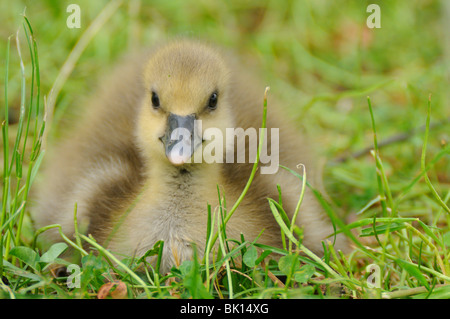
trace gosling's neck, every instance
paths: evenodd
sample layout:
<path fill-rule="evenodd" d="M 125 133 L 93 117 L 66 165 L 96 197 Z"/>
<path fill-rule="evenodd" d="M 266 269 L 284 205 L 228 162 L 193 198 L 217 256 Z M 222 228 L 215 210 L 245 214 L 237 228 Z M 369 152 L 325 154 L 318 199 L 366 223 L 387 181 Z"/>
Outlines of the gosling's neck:
<path fill-rule="evenodd" d="M 223 182 L 223 173 L 222 175 L 223 166 L 219 163 L 198 163 L 185 166 L 175 166 L 167 162 L 151 162 L 147 177 L 152 189 L 157 186 L 159 189 L 168 188 L 173 192 L 180 191 L 187 191 L 189 190 L 195 192 L 200 188 L 211 188 L 215 190 L 217 185 L 221 185 Z"/>

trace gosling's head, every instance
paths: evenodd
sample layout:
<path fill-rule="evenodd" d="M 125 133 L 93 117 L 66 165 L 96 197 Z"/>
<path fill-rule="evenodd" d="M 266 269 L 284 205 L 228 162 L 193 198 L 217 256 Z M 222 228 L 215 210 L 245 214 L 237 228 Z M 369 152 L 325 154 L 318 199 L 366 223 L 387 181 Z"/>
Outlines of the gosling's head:
<path fill-rule="evenodd" d="M 153 162 L 157 160 L 176 166 L 190 166 L 200 158 L 203 163 L 202 150 L 209 142 L 203 133 L 209 128 L 216 128 L 222 131 L 224 137 L 226 127 L 233 127 L 233 119 L 230 106 L 228 102 L 230 76 L 229 71 L 221 55 L 214 49 L 204 44 L 197 42 L 182 40 L 165 45 L 154 52 L 150 57 L 144 71 L 144 84 L 146 92 L 140 110 L 138 118 L 137 136 L 139 143 L 145 154 Z"/>

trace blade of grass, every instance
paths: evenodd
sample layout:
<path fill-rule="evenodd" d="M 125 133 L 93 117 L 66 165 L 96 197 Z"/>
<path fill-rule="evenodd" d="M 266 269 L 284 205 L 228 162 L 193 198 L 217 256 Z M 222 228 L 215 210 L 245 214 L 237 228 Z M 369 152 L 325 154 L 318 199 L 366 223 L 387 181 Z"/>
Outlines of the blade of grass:
<path fill-rule="evenodd" d="M 215 222 L 215 218 L 216 214 L 211 212 L 211 207 L 212 206 L 208 205 L 208 227 L 206 244 L 204 256 L 204 260 L 206 273 L 206 288 L 209 294 L 210 292 L 211 294 L 210 287 L 210 264 L 209 266 L 210 259 L 210 255 L 212 247 L 212 235 L 214 231 Z"/>
<path fill-rule="evenodd" d="M 256 158 L 246 185 L 238 198 L 230 210 L 227 214 L 221 227 L 224 227 L 228 222 L 242 201 L 251 185 L 257 170 L 259 163 L 260 156 L 262 147 L 264 141 L 264 137 L 266 128 L 267 112 L 267 95 L 270 88 L 266 87 L 264 92 L 263 109 L 263 116 L 261 128 L 261 134 L 257 151 Z M 213 246 L 216 240 L 218 236 L 218 232 L 223 231 L 220 228 L 214 235 L 212 242 Z"/>
<path fill-rule="evenodd" d="M 421 167 L 422 171 L 425 171 L 426 165 L 426 152 L 428 140 L 430 122 L 431 114 L 431 93 L 429 96 L 427 113 L 426 126 L 424 139 L 421 158 Z M 427 173 L 425 173 L 424 178 L 433 196 L 436 201 L 444 210 L 446 212 L 450 215 L 450 209 L 443 201 L 433 186 L 429 178 Z"/>
<path fill-rule="evenodd" d="M 302 173 L 303 178 L 301 179 L 302 183 L 301 187 L 301 192 L 291 221 L 290 230 L 291 233 L 294 233 L 294 229 L 296 225 L 296 221 L 299 211 L 301 204 L 303 200 L 306 188 L 306 180 L 307 182 L 306 173 L 306 169 L 305 165 L 301 164 L 300 163 L 297 167 L 301 166 L 303 171 L 303 175 Z M 289 241 L 289 250 L 291 253 L 292 249 L 292 241 Z"/>
<path fill-rule="evenodd" d="M 81 240 L 80 236 L 79 235 L 78 223 L 77 214 L 77 202 L 75 202 L 74 207 L 74 214 L 73 218 L 74 222 L 74 235 L 76 243 L 79 247 L 82 247 Z"/>
<path fill-rule="evenodd" d="M 81 253 L 82 257 L 89 254 L 84 250 L 82 246 L 79 246 L 71 240 L 63 233 L 61 225 L 57 224 L 53 224 L 41 228 L 37 230 L 36 231 L 33 238 L 32 243 L 32 249 L 35 249 L 37 241 L 38 236 L 44 232 L 50 229 L 57 228 L 60 235 L 63 239 L 65 241 L 72 247 Z"/>
<path fill-rule="evenodd" d="M 407 297 L 420 294 L 423 293 L 427 293 L 428 295 L 428 289 L 425 287 L 415 287 L 415 288 L 396 290 L 398 291 L 388 292 L 383 292 L 382 294 L 382 298 L 385 299 L 391 299 L 398 298 Z M 442 288 L 448 290 L 446 291 L 450 291 L 450 285 L 436 285 L 436 288 Z M 450 294 L 447 294 L 447 299 L 449 295 Z"/>
<path fill-rule="evenodd" d="M 9 170 L 12 171 L 13 164 L 15 163 L 16 153 L 17 155 L 20 143 L 23 132 L 23 125 L 25 118 L 26 111 L 25 107 L 26 95 L 26 83 L 25 68 L 22 56 L 19 37 L 19 29 L 16 33 L 15 42 L 16 40 L 16 46 L 19 58 L 20 71 L 21 79 L 21 88 L 19 114 L 17 133 L 12 152 L 12 157 Z"/>
<path fill-rule="evenodd" d="M 15 210 L 15 206 L 17 203 L 17 194 L 20 183 L 21 177 L 21 169 L 18 167 L 21 166 L 21 162 L 19 150 L 21 140 L 23 132 L 23 124 L 25 119 L 26 113 L 25 105 L 26 97 L 26 81 L 25 68 L 22 56 L 19 37 L 19 30 L 17 30 L 15 40 L 16 38 L 16 46 L 19 58 L 20 72 L 21 82 L 20 97 L 19 118 L 17 126 L 17 131 L 15 140 L 13 148 L 11 153 L 12 155 L 11 162 L 9 166 L 9 173 L 12 171 L 14 163 L 16 164 L 16 181 L 17 185 L 16 192 L 12 206 L 13 211 Z M 19 244 L 21 229 L 21 225 L 17 225 L 17 232 L 14 236 L 13 232 L 8 232 L 6 242 L 5 254 L 6 260 L 8 257 L 8 252 L 12 241 L 17 245 Z M 25 210 L 22 210 L 18 217 L 19 220 L 23 220 Z M 28 135 L 28 132 L 24 133 Z"/>
<path fill-rule="evenodd" d="M 135 280 L 141 285 L 145 292 L 148 298 L 151 298 L 151 294 L 146 285 L 139 276 L 128 267 L 119 260 L 111 253 L 100 245 L 92 238 L 90 238 L 80 233 L 80 237 L 94 247 L 101 253 L 106 256 L 125 271 L 126 272 Z"/>
<path fill-rule="evenodd" d="M 375 120 L 372 107 L 371 101 L 369 95 L 367 98 L 368 104 L 371 120 L 374 139 L 374 150 L 371 154 L 375 157 L 377 172 L 377 177 L 378 191 L 380 196 L 382 209 L 384 217 L 391 215 L 388 214 L 387 201 L 389 202 L 392 215 L 394 210 L 392 199 L 392 195 L 389 188 L 387 180 L 381 160 L 379 154 L 377 135 Z"/>
<path fill-rule="evenodd" d="M 269 206 L 271 203 L 277 211 L 277 216 L 279 215 L 285 225 L 289 228 L 290 228 L 290 222 L 282 206 L 278 203 L 272 199 L 268 198 L 269 202 Z M 281 231 L 281 237 L 283 249 L 288 250 L 288 247 L 286 243 L 286 237 L 285 233 L 282 228 Z"/>
<path fill-rule="evenodd" d="M 288 238 L 293 241 L 293 243 L 309 257 L 315 261 L 319 264 L 333 277 L 337 279 L 341 278 L 339 274 L 338 274 L 320 258 L 302 244 L 297 240 L 283 221 L 275 206 L 274 202 L 277 203 L 273 199 L 269 199 L 269 204 L 275 219 Z"/>
<path fill-rule="evenodd" d="M 36 95 L 35 119 L 35 128 L 33 136 L 34 136 L 33 145 L 36 145 L 39 136 L 37 131 L 39 126 L 40 102 L 40 92 L 41 94 L 40 85 L 40 73 L 38 53 L 37 45 L 33 30 L 31 24 L 25 14 L 23 17 L 28 27 L 30 35 L 30 39 L 32 40 L 33 50 L 29 50 L 33 52 L 32 56 L 33 70 L 35 70 L 36 88 L 37 88 Z"/>
<path fill-rule="evenodd" d="M 10 172 L 8 168 L 9 166 L 9 135 L 8 128 L 9 124 L 8 97 L 9 69 L 10 43 L 11 37 L 8 37 L 6 48 L 5 75 L 4 96 L 5 94 L 5 118 L 2 124 L 3 157 L 3 181 L 2 204 L 2 209 L 0 221 L 0 225 L 2 228 L 5 224 L 5 221 L 7 217 L 8 195 L 9 191 L 9 182 Z M 0 234 L 0 256 L 2 256 L 0 259 L 0 279 L 3 275 L 3 257 L 8 255 L 8 251 L 4 251 L 4 239 L 3 228 Z"/>
<path fill-rule="evenodd" d="M 426 279 L 416 264 L 413 264 L 401 259 L 396 258 L 394 261 L 411 275 L 415 277 L 420 283 L 421 285 L 427 287 L 425 288 L 429 289 L 429 285 Z"/>
<path fill-rule="evenodd" d="M 422 265 L 420 268 L 426 272 L 427 272 L 447 282 L 450 282 L 450 277 L 439 272 L 433 269 Z M 385 251 L 381 252 L 377 251 L 378 250 L 371 249 L 374 253 L 381 254 L 385 257 L 393 261 L 397 260 L 399 258 Z M 418 267 L 416 264 L 412 263 L 411 264 L 413 265 L 417 267 Z"/>
<path fill-rule="evenodd" d="M 27 42 L 29 49 L 31 58 L 32 68 L 31 90 L 30 95 L 30 102 L 27 112 L 27 124 L 25 130 L 24 141 L 23 141 L 22 161 L 25 154 L 25 150 L 33 108 L 34 85 L 36 77 L 37 89 L 37 97 L 36 108 L 39 108 L 40 86 L 40 76 L 38 67 L 37 52 L 37 46 L 34 37 L 31 42 L 29 37 L 32 37 L 33 33 L 31 25 L 24 15 L 25 22 L 23 25 L 24 30 L 27 37 Z M 35 161 L 39 160 L 38 166 L 43 158 L 39 158 L 39 150 L 37 150 L 37 143 L 39 143 L 38 137 L 35 134 L 33 144 L 33 149 L 28 167 L 24 194 L 22 200 L 25 204 L 25 206 L 22 212 L 19 216 L 19 221 L 17 227 L 17 231 L 15 245 L 19 245 L 23 224 L 24 216 L 26 211 L 25 209 L 28 199 L 29 192 L 32 182 L 33 173 L 35 173 Z M 34 128 L 35 133 L 37 130 L 39 118 L 38 119 L 39 110 L 36 110 L 35 129 Z M 20 53 L 20 46 L 18 42 L 18 47 L 19 55 L 22 61 Z M 18 190 L 21 173 L 18 177 Z M 16 163 L 16 168 L 18 168 Z"/>
<path fill-rule="evenodd" d="M 228 287 L 229 299 L 233 299 L 234 298 L 233 293 L 233 284 L 232 277 L 229 260 L 227 257 L 224 261 L 227 274 Z M 222 253 L 225 257 L 227 254 L 227 252 L 225 248 L 226 243 L 225 245 L 224 239 L 222 236 L 222 232 L 220 231 L 219 230 L 218 235 L 219 246 L 222 251 Z M 221 229 L 221 218 L 220 219 L 218 215 L 217 217 L 218 229 Z"/>

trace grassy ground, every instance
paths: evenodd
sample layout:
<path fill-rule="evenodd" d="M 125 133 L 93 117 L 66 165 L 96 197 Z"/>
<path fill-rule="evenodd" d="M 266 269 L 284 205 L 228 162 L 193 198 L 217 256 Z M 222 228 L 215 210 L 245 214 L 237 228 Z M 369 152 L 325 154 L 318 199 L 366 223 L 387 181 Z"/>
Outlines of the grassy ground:
<path fill-rule="evenodd" d="M 323 1 L 239 1 L 220 2 L 199 1 L 194 4 L 184 1 L 76 1 L 81 10 L 81 28 L 68 29 L 66 7 L 75 1 L 48 1 L 0 2 L 2 64 L 0 82 L 5 94 L 1 94 L 3 181 L 2 186 L 0 296 L 7 298 L 92 298 L 104 296 L 138 298 L 247 298 L 337 297 L 342 298 L 450 298 L 450 292 L 450 210 L 449 84 L 450 78 L 450 40 L 449 36 L 450 6 L 444 1 L 381 1 L 381 29 L 369 29 L 366 24 L 368 1 L 349 1 L 345 4 Z M 258 246 L 238 237 L 236 249 L 227 250 L 226 234 L 216 234 L 224 253 L 211 265 L 198 260 L 185 263 L 166 277 L 153 268 L 137 271 L 146 261 L 130 258 L 120 261 L 100 246 L 98 257 L 83 252 L 80 243 L 86 241 L 95 246 L 93 239 L 79 236 L 75 242 L 67 240 L 44 251 L 35 247 L 36 236 L 28 212 L 33 209 L 31 196 L 43 155 L 41 144 L 44 138 L 55 139 L 66 122 L 72 121 L 81 97 L 92 93 L 99 76 L 125 52 L 180 34 L 198 36 L 234 49 L 255 68 L 287 110 L 314 140 L 322 160 L 324 185 L 328 193 L 323 202 L 331 216 L 344 216 L 349 224 L 345 231 L 351 238 L 355 250 L 346 257 L 328 247 L 323 259 L 311 254 L 299 257 L 297 248 L 302 248 L 286 221 L 284 234 L 287 244 L 285 251 L 264 246 L 262 255 L 254 248 Z M 50 268 L 69 245 L 77 247 L 83 257 L 81 268 L 69 269 L 77 288 L 68 288 L 66 279 L 55 279 Z M 268 253 L 284 256 L 277 262 L 269 262 Z M 161 245 L 148 253 L 158 256 Z M 243 264 L 238 263 L 236 256 L 242 256 Z M 48 108 L 44 122 L 44 103 Z"/>

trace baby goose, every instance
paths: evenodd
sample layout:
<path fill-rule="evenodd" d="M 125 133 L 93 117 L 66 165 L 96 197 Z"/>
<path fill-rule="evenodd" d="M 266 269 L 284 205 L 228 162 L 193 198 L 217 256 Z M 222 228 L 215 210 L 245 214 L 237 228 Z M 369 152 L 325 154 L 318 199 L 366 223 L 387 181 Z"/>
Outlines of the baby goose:
<path fill-rule="evenodd" d="M 76 202 L 79 223 L 88 225 L 86 231 L 117 254 L 142 255 L 158 241 L 164 240 L 164 248 L 160 271 L 166 272 L 183 261 L 192 258 L 194 242 L 200 255 L 205 249 L 208 203 L 214 210 L 219 204 L 217 185 L 230 207 L 235 203 L 245 186 L 253 165 L 247 158 L 245 163 L 238 162 L 236 147 L 229 147 L 230 141 L 217 145 L 223 145 L 223 161 L 209 161 L 203 151 L 211 146 L 214 140 L 206 135 L 207 130 L 214 128 L 225 134 L 227 128 L 243 128 L 233 136 L 234 145 L 245 145 L 247 150 L 258 137 L 248 135 L 246 129 L 260 127 L 262 118 L 262 91 L 241 69 L 234 59 L 216 48 L 198 41 L 184 39 L 170 42 L 155 49 L 141 58 L 132 59 L 120 67 L 87 109 L 88 117 L 69 139 L 56 149 L 46 171 L 46 182 L 41 188 L 40 202 L 35 219 L 37 227 L 58 223 L 66 234 L 74 235 L 73 210 Z M 227 238 L 239 238 L 242 233 L 246 240 L 253 240 L 264 230 L 258 242 L 277 247 L 281 246 L 280 230 L 269 208 L 267 198 L 278 198 L 277 183 L 281 186 L 283 207 L 292 218 L 301 190 L 301 182 L 289 172 L 281 169 L 274 174 L 256 174 L 248 193 L 226 226 Z M 312 180 L 313 168 L 305 142 L 270 101 L 267 116 L 267 128 L 279 128 L 279 143 L 266 136 L 269 153 L 279 147 L 279 164 L 295 169 L 297 164 L 302 163 L 306 166 L 308 180 Z M 312 193 L 307 189 L 297 220 L 298 225 L 304 228 L 303 245 L 319 254 L 322 247 L 321 241 L 333 232 L 333 227 L 322 212 Z M 336 248 L 345 249 L 346 239 L 338 236 Z M 48 232 L 51 240 L 58 240 L 60 234 Z M 187 140 L 179 131 L 188 132 Z"/>

